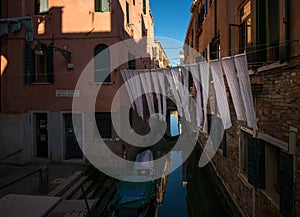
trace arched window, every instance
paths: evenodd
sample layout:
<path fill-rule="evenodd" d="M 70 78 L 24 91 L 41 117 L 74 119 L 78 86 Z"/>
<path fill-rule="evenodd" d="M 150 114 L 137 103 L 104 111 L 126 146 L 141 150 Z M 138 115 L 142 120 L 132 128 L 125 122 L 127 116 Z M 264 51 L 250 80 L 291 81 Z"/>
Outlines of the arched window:
<path fill-rule="evenodd" d="M 100 44 L 96 46 L 94 53 L 94 73 L 95 82 L 111 82 L 110 73 L 110 54 L 108 46 L 107 46 L 104 44 Z"/>

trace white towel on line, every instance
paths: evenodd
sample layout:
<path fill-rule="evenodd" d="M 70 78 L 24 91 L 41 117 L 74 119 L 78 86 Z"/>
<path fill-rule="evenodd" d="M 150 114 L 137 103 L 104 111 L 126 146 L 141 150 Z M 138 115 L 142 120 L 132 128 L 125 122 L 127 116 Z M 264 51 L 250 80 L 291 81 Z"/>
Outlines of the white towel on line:
<path fill-rule="evenodd" d="M 247 59 L 245 54 L 240 54 L 242 55 L 238 55 L 234 56 L 235 65 L 237 70 L 237 76 L 238 76 L 241 93 L 244 104 L 245 111 L 246 115 L 247 123 L 248 126 L 254 129 L 257 129 L 257 125 L 254 107 L 253 98 L 251 90 L 250 78 L 249 77 Z"/>
<path fill-rule="evenodd" d="M 179 96 L 178 91 L 175 85 L 173 71 L 175 74 L 177 70 L 177 73 L 178 73 L 178 67 L 175 71 L 175 68 L 169 69 L 171 68 L 168 68 L 164 70 L 166 70 L 166 76 L 168 81 L 170 85 L 170 87 L 174 96 L 177 108 L 178 113 L 181 117 L 183 115 L 181 102 Z"/>
<path fill-rule="evenodd" d="M 191 64 L 190 67 L 190 69 L 194 82 L 197 93 L 196 100 L 196 112 L 197 122 L 197 126 L 200 127 L 203 121 L 203 113 L 202 109 L 201 94 L 199 70 L 198 64 Z"/>
<path fill-rule="evenodd" d="M 163 114 L 162 113 L 162 109 L 161 94 L 160 94 L 161 92 L 159 86 L 158 75 L 157 77 L 158 71 L 156 70 L 152 70 L 150 74 L 152 78 L 154 88 L 156 97 L 157 98 L 158 106 L 158 113 L 161 114 L 160 119 L 163 120 L 161 119 Z"/>
<path fill-rule="evenodd" d="M 228 104 L 226 91 L 223 76 L 220 60 L 214 60 L 210 62 L 210 64 L 211 68 L 213 77 L 215 93 L 216 93 L 216 97 L 218 108 L 222 121 L 225 130 L 232 126 L 230 118 L 230 113 Z"/>
<path fill-rule="evenodd" d="M 234 60 L 233 59 L 232 57 L 227 57 L 222 59 L 222 63 L 223 67 L 227 80 L 233 103 L 236 113 L 237 119 L 240 120 L 246 120 L 245 111 L 245 110 L 241 94 L 241 89 L 240 89 L 237 77 Z"/>
<path fill-rule="evenodd" d="M 181 72 L 183 75 L 183 86 L 180 86 L 184 88 L 179 88 L 181 95 L 181 99 L 183 110 L 185 115 L 185 119 L 189 122 L 191 122 L 191 119 L 189 109 L 189 93 L 190 95 L 189 88 L 189 72 L 187 67 L 181 67 Z"/>
<path fill-rule="evenodd" d="M 144 92 L 145 93 L 148 106 L 148 108 L 150 115 L 151 116 L 155 114 L 154 103 L 153 96 L 152 92 L 151 77 L 149 73 L 150 72 L 144 72 L 140 71 L 139 74 Z"/>
<path fill-rule="evenodd" d="M 129 71 L 131 70 L 127 71 L 127 76 L 129 80 L 129 85 L 132 90 L 134 103 L 135 105 L 136 110 L 138 114 L 142 119 L 143 117 L 142 102 L 139 101 L 139 94 L 137 89 L 137 85 L 140 83 L 139 78 L 134 75 L 134 71 Z"/>
<path fill-rule="evenodd" d="M 207 108 L 209 89 L 209 79 L 210 73 L 209 66 L 208 62 L 203 62 L 199 63 L 199 69 L 201 82 L 202 88 L 203 106 L 203 127 L 203 132 L 206 132 L 207 130 Z"/>

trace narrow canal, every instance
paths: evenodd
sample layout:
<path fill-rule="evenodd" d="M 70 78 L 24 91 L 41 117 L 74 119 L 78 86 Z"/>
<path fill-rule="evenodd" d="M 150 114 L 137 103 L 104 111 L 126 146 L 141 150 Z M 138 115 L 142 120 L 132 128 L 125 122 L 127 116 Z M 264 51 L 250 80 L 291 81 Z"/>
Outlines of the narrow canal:
<path fill-rule="evenodd" d="M 191 155 L 187 161 L 184 165 L 186 168 L 186 172 L 184 176 L 182 166 L 178 168 L 172 173 L 169 175 L 165 194 L 163 203 L 158 208 L 157 217 L 204 217 L 229 216 L 226 212 L 222 207 L 220 202 L 216 194 L 215 189 L 211 180 L 204 168 L 198 168 L 199 153 L 197 151 L 193 151 Z M 175 162 L 182 161 L 181 154 L 180 152 L 172 152 L 171 157 L 171 168 Z M 187 177 L 185 179 L 187 182 L 187 186 L 183 188 L 183 177 Z"/>

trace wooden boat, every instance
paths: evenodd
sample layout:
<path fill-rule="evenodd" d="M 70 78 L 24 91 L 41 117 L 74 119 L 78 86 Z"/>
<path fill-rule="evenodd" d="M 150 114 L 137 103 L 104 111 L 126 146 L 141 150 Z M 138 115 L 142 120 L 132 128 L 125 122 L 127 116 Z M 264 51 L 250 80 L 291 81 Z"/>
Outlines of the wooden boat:
<path fill-rule="evenodd" d="M 155 208 L 155 184 L 154 180 L 149 182 L 149 177 L 154 177 L 154 172 L 153 155 L 150 150 L 147 150 L 137 155 L 133 173 L 130 177 L 131 180 L 139 180 L 139 182 L 120 181 L 117 185 L 117 189 L 116 193 L 111 201 L 109 202 L 107 211 L 104 215 L 104 217 L 151 217 L 152 213 Z"/>

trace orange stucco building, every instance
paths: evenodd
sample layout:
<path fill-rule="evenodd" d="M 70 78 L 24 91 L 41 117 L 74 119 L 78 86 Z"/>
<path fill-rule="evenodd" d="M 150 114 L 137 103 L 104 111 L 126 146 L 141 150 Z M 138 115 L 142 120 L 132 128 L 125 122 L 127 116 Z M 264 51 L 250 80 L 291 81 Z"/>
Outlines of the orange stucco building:
<path fill-rule="evenodd" d="M 1 25 L 4 29 L 1 33 L 1 98 L 0 131 L 1 158 L 15 152 L 20 151 L 6 160 L 16 163 L 30 162 L 36 159 L 43 159 L 60 162 L 73 160 L 83 162 L 84 156 L 78 146 L 74 131 L 83 129 L 73 129 L 71 112 L 73 96 L 80 97 L 83 93 L 75 89 L 76 83 L 89 62 L 91 67 L 86 75 L 86 81 L 90 89 L 97 89 L 101 84 L 101 93 L 97 98 L 95 109 L 97 126 L 101 135 L 115 148 L 117 153 L 122 152 L 122 144 L 112 127 L 110 114 L 112 99 L 123 82 L 119 69 L 148 68 L 153 66 L 152 49 L 152 44 L 154 33 L 154 23 L 149 5 L 149 0 L 85 0 L 76 2 L 69 0 L 38 0 L 34 1 L 14 0 L 1 0 Z M 132 39 L 126 48 L 119 51 L 111 51 L 111 47 L 128 39 Z M 84 124 L 84 113 L 79 112 L 78 116 Z M 104 53 L 101 58 L 93 60 L 100 52 Z"/>

